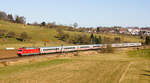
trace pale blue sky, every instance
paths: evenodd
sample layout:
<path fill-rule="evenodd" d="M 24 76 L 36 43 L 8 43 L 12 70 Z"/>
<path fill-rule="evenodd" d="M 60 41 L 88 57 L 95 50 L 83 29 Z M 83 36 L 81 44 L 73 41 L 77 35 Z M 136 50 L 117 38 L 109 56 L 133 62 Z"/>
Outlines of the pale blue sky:
<path fill-rule="evenodd" d="M 65 24 L 69 25 L 75 23 L 73 22 L 77 22 L 80 26 L 92 27 L 91 26 L 95 27 L 98 26 L 125 26 L 123 27 L 130 26 L 136 26 L 143 27 L 150 26 L 150 0 L 1 0 L 0 5 L 0 11 L 4 11 L 8 13 L 12 13 L 14 15 L 21 15 L 26 17 L 27 22 L 32 22 L 36 21 L 41 22 L 43 21 L 50 22 L 56 21 L 57 24 Z"/>

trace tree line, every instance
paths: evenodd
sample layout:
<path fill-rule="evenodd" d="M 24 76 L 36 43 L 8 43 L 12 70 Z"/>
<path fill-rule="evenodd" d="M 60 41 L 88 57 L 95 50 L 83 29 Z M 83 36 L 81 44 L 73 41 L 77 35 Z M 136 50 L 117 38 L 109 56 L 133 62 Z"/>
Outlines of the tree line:
<path fill-rule="evenodd" d="M 19 15 L 13 16 L 12 14 L 8 14 L 2 11 L 0 11 L 0 20 L 10 21 L 11 22 L 25 24 L 26 23 L 25 18 L 24 16 L 17 16 Z"/>
<path fill-rule="evenodd" d="M 58 35 L 57 33 L 56 38 L 58 38 L 58 39 L 69 43 L 76 44 L 95 44 L 110 43 L 115 43 L 113 42 L 118 43 L 122 42 L 121 41 L 121 38 L 119 37 L 114 37 L 113 41 L 111 38 L 107 37 L 104 36 L 103 38 L 99 35 L 93 34 L 79 33 L 71 33 L 71 34 L 68 32 L 66 32 L 61 29 L 57 29 Z"/>

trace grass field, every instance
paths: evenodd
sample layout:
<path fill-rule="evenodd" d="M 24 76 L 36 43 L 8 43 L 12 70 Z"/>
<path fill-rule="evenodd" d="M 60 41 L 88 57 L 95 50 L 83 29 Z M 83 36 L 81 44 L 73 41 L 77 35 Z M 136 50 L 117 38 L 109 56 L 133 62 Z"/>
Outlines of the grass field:
<path fill-rule="evenodd" d="M 129 50 L 128 55 L 132 57 L 137 57 L 150 58 L 150 49 L 141 49 L 143 50 L 138 50 L 130 51 Z"/>
<path fill-rule="evenodd" d="M 84 54 L 83 56 L 69 57 L 63 57 L 49 61 L 37 62 L 32 63 L 28 64 L 22 64 L 13 66 L 9 66 L 1 68 L 0 69 L 0 83 L 149 83 L 150 81 L 150 61 L 148 57 L 143 58 L 137 57 L 130 57 L 129 51 L 128 53 L 127 50 L 122 51 L 119 49 L 121 51 L 118 51 L 112 54 L 111 53 L 97 54 Z"/>
<path fill-rule="evenodd" d="M 28 36 L 31 37 L 31 40 L 26 42 L 21 42 L 17 40 L 14 38 L 9 38 L 5 39 L 5 40 L 4 42 L 2 38 L 0 38 L 0 48 L 12 47 L 16 48 L 23 47 L 33 47 L 33 46 L 35 47 L 44 46 L 44 42 L 42 41 L 49 40 L 49 43 L 48 41 L 47 46 L 57 46 L 55 45 L 60 46 L 61 44 L 68 45 L 70 44 L 62 41 L 60 41 L 55 37 L 57 34 L 57 33 L 56 29 L 50 29 L 38 26 L 31 26 L 27 25 L 25 26 L 22 24 L 11 23 L 9 22 L 4 21 L 0 21 L 0 29 L 3 30 L 7 30 L 8 32 L 11 31 L 15 32 L 17 35 L 21 34 L 23 32 L 27 32 Z"/>

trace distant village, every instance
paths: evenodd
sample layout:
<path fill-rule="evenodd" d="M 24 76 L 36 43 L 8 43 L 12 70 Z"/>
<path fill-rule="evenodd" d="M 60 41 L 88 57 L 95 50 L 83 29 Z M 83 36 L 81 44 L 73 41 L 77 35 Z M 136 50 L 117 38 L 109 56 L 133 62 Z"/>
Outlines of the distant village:
<path fill-rule="evenodd" d="M 92 33 L 101 33 L 99 32 L 106 33 L 110 33 L 123 34 L 136 35 L 143 35 L 150 36 L 150 27 L 138 28 L 140 27 L 128 27 L 124 28 L 120 27 L 109 27 L 111 28 L 103 27 L 97 27 L 97 29 L 90 29 L 85 31 L 85 32 Z"/>

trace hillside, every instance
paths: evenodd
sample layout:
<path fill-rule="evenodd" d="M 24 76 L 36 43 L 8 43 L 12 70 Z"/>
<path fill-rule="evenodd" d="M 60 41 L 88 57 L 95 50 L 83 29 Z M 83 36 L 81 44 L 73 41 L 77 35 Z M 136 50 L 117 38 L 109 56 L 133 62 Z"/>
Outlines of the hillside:
<path fill-rule="evenodd" d="M 29 37 L 31 37 L 30 41 L 21 42 L 21 41 L 16 40 L 16 38 L 0 38 L 0 48 L 12 47 L 16 48 L 23 47 L 40 47 L 44 46 L 44 42 L 42 41 L 48 40 L 47 46 L 59 46 L 63 44 L 64 45 L 71 45 L 73 44 L 69 43 L 59 40 L 55 36 L 58 34 L 57 29 L 53 28 L 48 28 L 37 26 L 26 25 L 14 23 L 12 23 L 5 21 L 0 20 L 0 30 L 7 30 L 9 32 L 11 31 L 16 33 L 17 36 L 21 34 L 22 32 L 26 32 L 27 33 Z M 99 36 L 99 34 L 102 38 L 102 40 L 106 40 L 103 38 L 106 37 L 110 39 L 106 41 L 113 41 L 115 37 L 120 37 L 121 39 L 120 43 L 121 42 L 140 42 L 144 41 L 142 40 L 138 37 L 134 36 L 122 35 L 107 33 L 108 34 L 104 33 L 101 33 L 96 35 Z M 69 33 L 67 34 L 72 35 L 83 34 L 83 32 L 77 32 L 65 31 L 65 33 Z M 102 43 L 108 43 L 104 41 L 103 41 Z M 90 36 L 90 34 L 88 33 L 84 33 L 87 34 Z"/>
<path fill-rule="evenodd" d="M 0 42 L 1 46 L 0 48 L 11 47 L 21 47 L 26 46 L 24 47 L 40 46 L 44 46 L 44 42 L 42 41 L 47 40 L 49 40 L 49 43 L 46 45 L 50 46 L 54 46 L 64 44 L 64 45 L 69 44 L 61 41 L 59 41 L 56 37 L 55 39 L 56 33 L 57 35 L 56 29 L 48 29 L 43 27 L 37 26 L 30 26 L 28 25 L 24 26 L 23 24 L 9 23 L 11 22 L 0 21 L 0 30 L 3 30 L 12 31 L 16 33 L 18 35 L 23 32 L 26 32 L 31 39 L 30 41 L 23 42 L 19 41 L 14 38 L 5 38 L 5 42 L 4 40 L 3 42 L 4 38 L 0 38 Z"/>
<path fill-rule="evenodd" d="M 102 37 L 108 37 L 112 40 L 110 41 L 114 40 L 115 37 L 120 37 L 121 39 L 120 43 L 121 42 L 127 43 L 130 42 L 132 43 L 133 42 L 144 42 L 144 40 L 142 38 L 141 40 L 139 36 L 126 35 L 122 34 L 118 34 L 106 33 L 107 34 L 100 33 L 99 35 Z"/>

